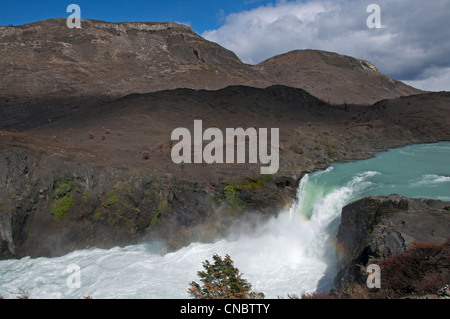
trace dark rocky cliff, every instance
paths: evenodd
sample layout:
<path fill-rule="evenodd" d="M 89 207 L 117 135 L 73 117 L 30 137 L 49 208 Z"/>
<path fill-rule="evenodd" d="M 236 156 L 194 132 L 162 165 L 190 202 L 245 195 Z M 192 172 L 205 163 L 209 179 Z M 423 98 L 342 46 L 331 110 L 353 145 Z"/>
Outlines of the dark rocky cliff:
<path fill-rule="evenodd" d="M 0 172 L 2 189 L 0 196 L 0 259 L 25 257 L 60 256 L 77 249 L 92 247 L 106 248 L 129 245 L 146 240 L 157 240 L 164 241 L 168 250 L 176 249 L 195 241 L 211 241 L 226 236 L 230 227 L 249 217 L 252 211 L 258 211 L 258 219 L 271 216 L 288 204 L 295 194 L 295 181 L 288 182 L 272 179 L 259 178 L 206 183 L 163 177 L 144 169 L 128 170 L 95 166 L 84 163 L 74 163 L 70 157 L 58 154 L 18 149 L 0 151 Z"/>
<path fill-rule="evenodd" d="M 412 199 L 397 195 L 387 196 L 367 197 L 349 204 L 343 208 L 341 222 L 337 237 L 337 249 L 341 254 L 342 258 L 339 263 L 339 271 L 335 280 L 335 287 L 338 289 L 347 283 L 361 283 L 367 275 L 365 268 L 370 264 L 375 264 L 383 261 L 395 255 L 401 254 L 415 242 L 428 243 L 445 243 L 450 237 L 450 202 L 444 202 L 436 200 L 422 199 Z M 443 265 L 443 269 L 448 268 L 450 264 L 447 259 L 447 266 Z"/>

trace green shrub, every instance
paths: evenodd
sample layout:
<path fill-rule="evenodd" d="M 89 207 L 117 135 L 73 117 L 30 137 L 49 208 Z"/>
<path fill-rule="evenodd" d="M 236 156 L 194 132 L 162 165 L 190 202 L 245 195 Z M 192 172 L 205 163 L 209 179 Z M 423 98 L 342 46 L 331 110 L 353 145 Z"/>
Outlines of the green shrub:
<path fill-rule="evenodd" d="M 108 198 L 105 204 L 105 206 L 113 206 L 118 204 L 119 202 L 119 198 L 118 200 L 117 194 L 115 190 L 113 190 L 107 193 L 107 198 Z"/>
<path fill-rule="evenodd" d="M 73 188 L 73 184 L 71 183 L 59 183 L 58 182 L 57 187 L 54 192 L 54 196 L 57 198 L 59 198 L 63 197 L 67 194 L 71 192 Z"/>
<path fill-rule="evenodd" d="M 245 204 L 239 197 L 240 192 L 239 190 L 234 188 L 234 186 L 230 185 L 229 185 L 224 188 L 224 193 L 225 201 L 227 205 L 233 208 L 237 208 L 237 209 L 241 208 L 246 205 Z"/>
<path fill-rule="evenodd" d="M 86 203 L 93 195 L 93 191 L 89 189 L 87 189 L 83 191 L 82 196 L 83 202 Z"/>
<path fill-rule="evenodd" d="M 149 197 L 150 196 L 152 191 L 149 189 L 145 189 L 144 191 L 144 195 L 145 197 Z"/>
<path fill-rule="evenodd" d="M 96 212 L 93 217 L 94 221 L 98 220 L 101 216 L 102 214 L 100 212 Z"/>
<path fill-rule="evenodd" d="M 234 267 L 234 264 L 229 255 L 226 255 L 223 260 L 218 254 L 213 255 L 214 262 L 212 265 L 207 259 L 203 264 L 204 271 L 197 272 L 202 285 L 195 282 L 191 282 L 188 291 L 189 294 L 196 299 L 264 299 L 264 293 L 251 292 L 251 285 L 247 280 L 243 278 L 238 268 Z"/>
<path fill-rule="evenodd" d="M 52 202 L 53 200 L 62 198 L 69 194 L 74 188 L 74 182 L 71 180 L 69 175 L 65 174 L 62 181 L 57 181 L 55 185 L 53 194 L 52 198 Z"/>
<path fill-rule="evenodd" d="M 159 205 L 158 205 L 156 213 L 153 214 L 150 224 L 152 226 L 157 222 L 161 214 L 164 214 L 169 208 L 167 197 L 161 196 L 160 199 Z"/>
<path fill-rule="evenodd" d="M 337 156 L 337 152 L 334 150 L 330 148 L 329 148 L 327 152 L 328 157 L 331 158 L 335 158 Z"/>
<path fill-rule="evenodd" d="M 59 220 L 63 218 L 68 214 L 74 203 L 74 199 L 72 195 L 68 195 L 58 199 L 56 199 L 53 204 L 51 208 L 51 211 L 56 220 Z"/>
<path fill-rule="evenodd" d="M 234 209 L 240 209 L 245 207 L 245 202 L 240 199 L 239 195 L 242 190 L 248 190 L 253 191 L 261 188 L 264 186 L 263 181 L 259 178 L 250 178 L 240 181 L 233 181 L 224 187 L 223 192 L 224 197 L 226 202 L 228 206 Z"/>
<path fill-rule="evenodd" d="M 168 208 L 168 202 L 166 197 L 161 197 L 160 200 L 160 202 L 157 209 L 158 214 L 167 212 Z"/>
<path fill-rule="evenodd" d="M 159 212 L 155 212 L 157 213 L 153 214 L 150 225 L 152 226 L 158 221 L 160 213 Z"/>
<path fill-rule="evenodd" d="M 271 181 L 275 178 L 274 177 L 272 174 L 261 174 L 260 179 L 263 181 L 267 181 L 265 182 Z"/>
<path fill-rule="evenodd" d="M 240 188 L 243 189 L 248 189 L 253 191 L 254 190 L 262 188 L 264 186 L 261 179 L 259 178 L 249 178 L 241 184 L 240 183 Z"/>
<path fill-rule="evenodd" d="M 55 219 L 59 220 L 63 218 L 68 214 L 74 203 L 74 198 L 71 192 L 75 189 L 75 185 L 68 174 L 65 174 L 62 180 L 55 183 L 53 194 L 50 201 L 52 202 L 51 212 Z"/>

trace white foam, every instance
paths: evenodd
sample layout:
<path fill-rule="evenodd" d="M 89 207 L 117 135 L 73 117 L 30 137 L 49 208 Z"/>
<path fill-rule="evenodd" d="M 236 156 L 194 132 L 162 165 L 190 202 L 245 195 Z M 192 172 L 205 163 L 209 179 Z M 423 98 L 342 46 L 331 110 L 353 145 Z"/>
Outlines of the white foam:
<path fill-rule="evenodd" d="M 450 182 L 450 176 L 444 176 L 432 174 L 427 174 L 422 176 L 421 177 L 421 178 L 413 184 L 417 185 L 415 186 L 426 185 L 434 184 L 445 183 Z"/>

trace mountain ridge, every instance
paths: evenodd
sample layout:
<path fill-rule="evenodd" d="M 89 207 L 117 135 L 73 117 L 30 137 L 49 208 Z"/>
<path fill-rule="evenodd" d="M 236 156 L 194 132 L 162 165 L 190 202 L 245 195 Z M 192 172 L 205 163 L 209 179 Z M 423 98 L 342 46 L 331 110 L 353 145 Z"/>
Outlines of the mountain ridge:
<path fill-rule="evenodd" d="M 216 90 L 235 85 L 240 85 L 263 88 L 279 84 L 303 89 L 331 104 L 351 103 L 368 105 L 380 100 L 423 92 L 407 86 L 377 73 L 340 67 L 338 63 L 350 65 L 358 59 L 320 51 L 296 51 L 277 56 L 256 65 L 244 64 L 233 52 L 203 38 L 195 33 L 190 27 L 170 22 L 165 23 L 149 22 L 128 22 L 112 23 L 95 20 L 82 20 L 82 29 L 69 29 L 64 18 L 41 21 L 15 27 L 0 27 L 0 72 L 2 79 L 0 86 L 0 111 L 2 115 L 0 127 L 20 129 L 19 125 L 30 126 L 35 120 L 38 126 L 49 119 L 61 117 L 83 108 L 91 108 L 133 93 L 142 93 L 181 88 Z M 44 115 L 39 122 L 34 118 L 25 118 L 28 112 Z M 323 57 L 320 66 L 315 62 L 319 57 Z"/>
<path fill-rule="evenodd" d="M 326 51 L 307 49 L 309 50 L 296 50 L 275 56 L 260 63 L 259 66 L 275 76 L 276 80 L 279 84 L 302 88 L 325 101 L 335 104 L 342 104 L 349 103 L 370 105 L 382 99 L 388 99 L 423 93 L 425 92 L 411 87 L 399 81 L 394 80 L 381 73 L 376 66 L 367 61 L 348 56 Z M 351 88 L 353 94 L 348 93 Z"/>

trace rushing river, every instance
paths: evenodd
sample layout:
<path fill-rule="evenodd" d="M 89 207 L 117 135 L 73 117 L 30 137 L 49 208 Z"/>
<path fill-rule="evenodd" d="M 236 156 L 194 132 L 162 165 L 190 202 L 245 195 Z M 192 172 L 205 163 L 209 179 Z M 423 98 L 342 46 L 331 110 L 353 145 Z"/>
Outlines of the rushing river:
<path fill-rule="evenodd" d="M 341 208 L 350 202 L 369 195 L 387 195 L 395 193 L 410 197 L 422 197 L 450 201 L 450 142 L 409 146 L 377 154 L 374 159 L 336 164 L 325 170 L 306 175 L 300 182 L 296 201 L 289 211 L 280 212 L 279 216 L 262 225 L 253 233 L 219 241 L 212 244 L 194 243 L 175 252 L 164 254 L 160 243 L 145 243 L 122 248 L 80 250 L 62 257 L 13 260 L 0 261 L 0 294 L 5 298 L 15 298 L 20 288 L 27 292 L 31 298 L 79 298 L 89 295 L 96 299 L 103 298 L 188 298 L 187 289 L 190 281 L 198 281 L 196 273 L 202 269 L 201 264 L 205 259 L 211 260 L 215 253 L 223 256 L 228 253 L 255 291 L 263 292 L 267 298 L 285 297 L 289 294 L 298 294 L 330 289 L 336 272 L 335 266 L 338 256 L 334 248 L 334 240 L 339 225 Z"/>

